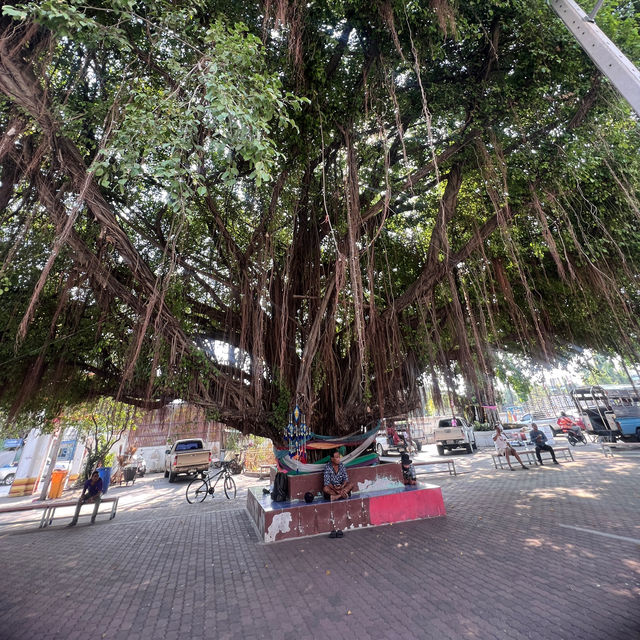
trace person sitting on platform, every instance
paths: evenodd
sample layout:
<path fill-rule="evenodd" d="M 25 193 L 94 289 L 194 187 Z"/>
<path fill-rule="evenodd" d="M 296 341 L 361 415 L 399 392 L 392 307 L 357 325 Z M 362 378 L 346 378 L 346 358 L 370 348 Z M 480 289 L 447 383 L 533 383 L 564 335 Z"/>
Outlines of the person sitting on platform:
<path fill-rule="evenodd" d="M 401 461 L 403 477 L 403 481 L 405 485 L 416 485 L 416 472 L 411 460 L 407 453 L 401 453 Z"/>
<path fill-rule="evenodd" d="M 330 460 L 325 466 L 324 471 L 323 492 L 324 498 L 332 501 L 346 498 L 350 495 L 353 485 L 349 481 L 347 472 L 343 463 L 340 462 L 340 454 L 337 449 L 332 452 Z"/>
<path fill-rule="evenodd" d="M 554 464 L 559 464 L 556 458 L 554 450 L 550 445 L 546 444 L 547 437 L 543 432 L 539 430 L 536 423 L 532 423 L 531 427 L 530 438 L 531 443 L 535 445 L 535 452 L 540 465 L 543 466 L 541 455 L 541 451 L 547 451 L 551 454 Z"/>

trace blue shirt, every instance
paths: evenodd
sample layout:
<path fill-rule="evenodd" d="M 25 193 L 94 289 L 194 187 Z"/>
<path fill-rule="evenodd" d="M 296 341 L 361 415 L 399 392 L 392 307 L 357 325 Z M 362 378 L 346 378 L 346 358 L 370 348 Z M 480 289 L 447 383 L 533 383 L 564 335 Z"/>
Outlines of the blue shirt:
<path fill-rule="evenodd" d="M 323 486 L 339 486 L 348 481 L 348 476 L 343 463 L 339 463 L 337 473 L 334 469 L 332 462 L 330 461 L 325 465 L 324 472 L 324 481 Z"/>
<path fill-rule="evenodd" d="M 541 446 L 545 444 L 547 440 L 546 435 L 540 430 L 532 430 L 530 433 L 530 439 L 531 443 L 537 446 Z"/>
<path fill-rule="evenodd" d="M 91 483 L 91 479 L 87 480 L 84 484 L 84 491 L 91 497 L 93 497 L 101 493 L 102 493 L 102 479 L 99 477 L 96 483 L 94 484 Z"/>

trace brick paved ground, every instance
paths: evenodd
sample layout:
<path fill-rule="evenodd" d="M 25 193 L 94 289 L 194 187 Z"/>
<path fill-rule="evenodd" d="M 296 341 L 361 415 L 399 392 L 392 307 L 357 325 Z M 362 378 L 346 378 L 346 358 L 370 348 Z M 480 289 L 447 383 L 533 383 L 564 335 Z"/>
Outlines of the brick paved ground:
<path fill-rule="evenodd" d="M 448 517 L 350 532 L 338 540 L 318 537 L 269 545 L 260 544 L 244 508 L 244 491 L 234 503 L 220 498 L 193 507 L 184 501 L 185 481 L 170 486 L 161 476 L 153 476 L 123 492 L 122 506 L 115 521 L 68 529 L 62 526 L 40 531 L 31 526 L 0 529 L 0 639 L 5 640 L 39 640 L 223 638 L 387 638 L 410 637 L 443 640 L 481 639 L 623 640 L 640 638 L 640 460 L 605 459 L 594 448 L 577 450 L 578 462 L 517 472 L 493 471 L 487 453 L 456 457 L 461 476 L 434 476 L 443 487 Z"/>

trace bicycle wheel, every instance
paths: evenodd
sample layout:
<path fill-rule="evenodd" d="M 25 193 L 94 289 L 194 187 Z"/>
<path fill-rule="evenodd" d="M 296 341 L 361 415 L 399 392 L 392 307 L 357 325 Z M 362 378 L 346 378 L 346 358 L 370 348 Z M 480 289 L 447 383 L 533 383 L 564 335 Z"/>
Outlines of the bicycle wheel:
<path fill-rule="evenodd" d="M 208 488 L 209 486 L 208 481 L 200 478 L 196 478 L 190 482 L 186 490 L 186 499 L 191 504 L 202 502 L 206 497 L 208 493 Z"/>
<path fill-rule="evenodd" d="M 224 491 L 227 499 L 236 498 L 236 487 L 235 482 L 231 476 L 226 476 L 224 482 Z"/>

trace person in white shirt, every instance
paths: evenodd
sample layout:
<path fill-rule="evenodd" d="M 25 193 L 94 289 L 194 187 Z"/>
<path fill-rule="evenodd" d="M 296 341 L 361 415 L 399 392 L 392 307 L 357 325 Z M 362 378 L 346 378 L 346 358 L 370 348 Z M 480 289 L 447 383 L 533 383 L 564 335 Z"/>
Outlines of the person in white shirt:
<path fill-rule="evenodd" d="M 510 444 L 500 425 L 496 425 L 496 431 L 493 438 L 498 455 L 506 456 L 506 461 L 510 470 L 514 470 L 511 465 L 510 458 L 511 454 L 516 458 L 523 468 L 528 470 L 529 467 L 525 466 L 515 449 Z"/>

